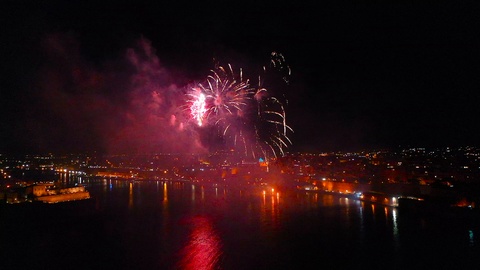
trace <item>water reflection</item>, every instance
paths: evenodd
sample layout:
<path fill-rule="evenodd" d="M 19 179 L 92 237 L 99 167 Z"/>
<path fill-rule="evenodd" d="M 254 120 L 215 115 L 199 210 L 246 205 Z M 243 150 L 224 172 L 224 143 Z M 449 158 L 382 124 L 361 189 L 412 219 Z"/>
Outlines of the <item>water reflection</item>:
<path fill-rule="evenodd" d="M 275 199 L 273 192 L 274 192 L 272 188 L 271 203 L 271 217 L 272 225 L 276 225 L 276 214 L 277 210 L 276 206 Z"/>
<path fill-rule="evenodd" d="M 395 208 L 393 208 L 391 212 L 392 212 L 393 231 L 393 235 L 394 245 L 395 249 L 398 250 L 400 247 L 399 231 L 398 227 L 397 214 L 397 209 Z"/>
<path fill-rule="evenodd" d="M 392 209 L 392 213 L 393 229 L 393 233 L 396 238 L 398 235 L 398 230 L 397 213 L 397 209 L 393 208 L 395 209 Z"/>
<path fill-rule="evenodd" d="M 379 204 L 359 202 L 358 204 L 359 206 L 360 230 L 360 234 L 362 238 L 366 236 L 365 233 L 369 233 L 373 225 L 375 231 L 379 231 L 383 230 L 391 235 L 391 242 L 396 251 L 400 249 L 400 233 L 398 221 L 398 210 L 396 207 L 377 205 Z M 365 219 L 365 217 L 370 217 L 369 219 Z"/>
<path fill-rule="evenodd" d="M 474 246 L 474 234 L 472 230 L 467 231 L 469 232 L 469 245 L 470 247 Z"/>
<path fill-rule="evenodd" d="M 107 193 L 107 179 L 103 179 L 102 184 L 104 194 L 105 193 Z"/>
<path fill-rule="evenodd" d="M 88 186 L 93 195 L 99 198 L 96 209 L 114 210 L 114 214 L 103 217 L 111 235 L 122 237 L 117 243 L 116 250 L 139 250 L 132 252 L 137 258 L 159 260 L 163 265 L 171 263 L 181 269 L 217 269 L 224 266 L 237 266 L 237 262 L 246 262 L 237 269 L 267 268 L 266 264 L 258 265 L 259 258 L 270 263 L 279 261 L 301 261 L 313 253 L 307 248 L 313 243 L 319 243 L 319 250 L 338 259 L 353 251 L 358 251 L 358 255 L 352 255 L 351 262 L 358 260 L 362 266 L 371 261 L 370 254 L 379 254 L 389 262 L 395 263 L 427 250 L 444 252 L 436 243 L 443 241 L 451 245 L 452 249 L 466 247 L 476 251 L 475 238 L 479 228 L 471 227 L 454 228 L 446 233 L 446 225 L 419 217 L 406 215 L 398 208 L 368 203 L 354 199 L 330 194 L 283 190 L 279 192 L 270 188 L 242 189 L 229 189 L 222 186 L 205 185 L 186 183 L 180 184 L 168 181 L 151 182 L 97 179 Z M 185 216 L 190 217 L 188 224 L 179 227 L 180 220 L 185 220 Z M 318 260 L 334 265 L 327 255 Z M 135 197 L 135 211 L 127 211 L 133 208 L 133 197 Z M 429 252 L 429 259 L 437 255 L 433 252 Z M 112 242 L 107 242 L 103 247 L 112 246 Z M 124 218 L 117 222 L 118 217 Z"/>
<path fill-rule="evenodd" d="M 128 208 L 131 210 L 133 207 L 133 183 L 130 183 L 129 188 L 129 199 Z"/>
<path fill-rule="evenodd" d="M 279 227 L 280 219 L 280 208 L 281 196 L 280 192 L 275 192 L 275 189 L 268 190 L 270 191 L 264 190 L 261 193 L 262 201 L 260 215 L 261 224 L 263 225 L 265 230 L 277 229 Z"/>
<path fill-rule="evenodd" d="M 360 238 L 362 242 L 365 240 L 365 223 L 364 212 L 365 206 L 363 201 L 360 202 L 359 211 L 359 216 L 360 220 L 359 229 Z"/>
<path fill-rule="evenodd" d="M 165 181 L 163 184 L 163 204 L 165 207 L 168 203 L 168 191 L 167 184 Z"/>
<path fill-rule="evenodd" d="M 333 195 L 324 195 L 323 197 L 322 204 L 326 206 L 333 206 L 334 204 L 334 199 Z"/>
<path fill-rule="evenodd" d="M 220 239 L 213 226 L 212 221 L 207 217 L 199 216 L 193 218 L 188 222 L 192 228 L 187 245 L 181 250 L 178 268 L 190 270 L 207 269 L 213 269 L 217 268 L 217 265 L 222 254 L 222 247 Z"/>

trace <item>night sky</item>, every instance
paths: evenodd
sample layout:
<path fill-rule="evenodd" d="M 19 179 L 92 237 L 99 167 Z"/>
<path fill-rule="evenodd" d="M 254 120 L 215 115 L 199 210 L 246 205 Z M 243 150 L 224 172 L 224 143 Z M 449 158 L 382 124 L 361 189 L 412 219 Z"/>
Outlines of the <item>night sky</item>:
<path fill-rule="evenodd" d="M 251 77 L 269 61 L 270 53 L 274 51 L 282 54 L 292 71 L 288 85 L 269 89 L 272 93 L 287 98 L 287 121 L 293 129 L 291 151 L 315 152 L 337 150 L 345 151 L 403 146 L 429 147 L 479 145 L 480 76 L 480 4 L 476 1 L 386 1 L 356 1 L 292 1 L 288 2 L 232 1 L 195 3 L 157 0 L 146 1 L 44 1 L 4 1 L 0 12 L 1 38 L 0 151 L 23 153 L 97 151 L 110 152 L 175 151 L 179 149 L 195 151 L 202 143 L 194 140 L 195 129 L 180 133 L 171 131 L 181 126 L 171 116 L 180 103 L 182 88 L 207 76 L 215 61 L 241 68 Z"/>

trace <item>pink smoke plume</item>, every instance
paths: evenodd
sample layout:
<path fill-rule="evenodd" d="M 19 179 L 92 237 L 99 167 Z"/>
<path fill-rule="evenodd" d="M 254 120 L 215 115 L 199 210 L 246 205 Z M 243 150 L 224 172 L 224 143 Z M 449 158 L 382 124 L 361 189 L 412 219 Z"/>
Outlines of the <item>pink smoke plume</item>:
<path fill-rule="evenodd" d="M 37 84 L 36 102 L 40 103 L 30 108 L 30 130 L 33 140 L 42 148 L 49 149 L 60 142 L 71 146 L 75 150 L 82 147 L 87 148 L 102 149 L 110 153 L 199 152 L 205 151 L 196 132 L 185 122 L 182 111 L 178 109 L 184 100 L 183 88 L 162 64 L 150 42 L 144 38 L 139 39 L 133 48 L 127 49 L 123 59 L 104 63 L 100 66 L 93 64 L 82 58 L 79 44 L 73 35 L 53 34 L 45 38 L 43 45 L 45 49 L 47 60 L 39 72 L 39 80 Z M 51 122 L 56 123 L 52 127 Z"/>

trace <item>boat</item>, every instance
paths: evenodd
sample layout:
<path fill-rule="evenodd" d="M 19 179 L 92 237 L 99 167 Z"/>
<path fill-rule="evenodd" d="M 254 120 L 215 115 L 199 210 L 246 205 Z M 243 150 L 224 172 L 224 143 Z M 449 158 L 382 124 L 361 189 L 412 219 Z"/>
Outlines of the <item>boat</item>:
<path fill-rule="evenodd" d="M 365 191 L 367 192 L 362 192 L 358 197 L 359 200 L 366 202 L 384 205 L 387 206 L 398 207 L 399 205 L 399 200 L 400 196 L 393 195 L 381 192 L 373 191 Z"/>

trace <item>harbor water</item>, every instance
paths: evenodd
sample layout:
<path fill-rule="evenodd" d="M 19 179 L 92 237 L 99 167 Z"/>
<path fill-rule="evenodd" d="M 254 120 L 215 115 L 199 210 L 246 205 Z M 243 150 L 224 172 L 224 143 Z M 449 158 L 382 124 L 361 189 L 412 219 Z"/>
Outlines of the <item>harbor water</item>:
<path fill-rule="evenodd" d="M 83 183 L 92 195 L 90 200 L 49 205 L 2 205 L 0 225 L 0 269 L 353 269 L 471 269 L 480 266 L 480 228 L 478 218 L 469 216 L 412 214 L 399 208 L 368 203 L 336 194 L 329 194 L 295 190 L 278 190 L 262 186 L 231 187 L 213 184 L 194 184 L 187 182 L 157 181 L 133 181 L 109 179 L 84 179 Z"/>

